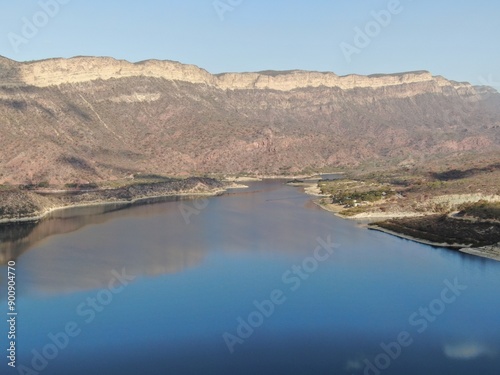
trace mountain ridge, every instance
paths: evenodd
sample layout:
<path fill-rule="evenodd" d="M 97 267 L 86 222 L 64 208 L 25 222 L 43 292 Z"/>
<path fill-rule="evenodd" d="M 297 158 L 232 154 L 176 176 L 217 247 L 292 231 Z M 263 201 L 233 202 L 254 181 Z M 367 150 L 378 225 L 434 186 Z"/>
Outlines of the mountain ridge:
<path fill-rule="evenodd" d="M 229 73 L 212 74 L 198 66 L 167 60 L 145 60 L 134 63 L 109 57 L 96 57 L 78 56 L 69 59 L 57 58 L 25 62 L 18 62 L 2 57 L 3 64 L 6 60 L 14 76 L 9 78 L 2 75 L 0 84 L 22 85 L 23 84 L 38 87 L 46 87 L 72 83 L 82 83 L 101 79 L 106 80 L 114 78 L 146 77 L 161 78 L 174 81 L 181 81 L 196 84 L 204 84 L 225 90 L 252 89 L 270 89 L 280 91 L 288 91 L 301 88 L 322 86 L 332 88 L 336 87 L 346 90 L 361 88 L 376 88 L 388 86 L 426 82 L 432 82 L 441 87 L 449 87 L 465 89 L 469 89 L 473 87 L 470 83 L 450 81 L 440 76 L 434 76 L 429 72 L 424 70 L 387 74 L 373 74 L 366 76 L 354 74 L 339 76 L 332 72 L 321 72 L 300 70 L 274 71 L 268 70 L 259 72 Z"/>
<path fill-rule="evenodd" d="M 332 73 L 294 71 L 281 73 L 229 73 L 215 75 L 192 65 L 161 61 L 131 63 L 110 58 L 82 58 L 20 63 L 0 58 L 0 183 L 25 184 L 44 182 L 65 184 L 122 179 L 135 174 L 159 174 L 173 176 L 244 173 L 274 175 L 360 166 L 369 163 L 383 166 L 391 164 L 414 165 L 432 157 L 445 157 L 453 154 L 495 152 L 500 149 L 500 94 L 491 89 L 451 81 L 424 71 L 386 75 L 340 77 Z"/>

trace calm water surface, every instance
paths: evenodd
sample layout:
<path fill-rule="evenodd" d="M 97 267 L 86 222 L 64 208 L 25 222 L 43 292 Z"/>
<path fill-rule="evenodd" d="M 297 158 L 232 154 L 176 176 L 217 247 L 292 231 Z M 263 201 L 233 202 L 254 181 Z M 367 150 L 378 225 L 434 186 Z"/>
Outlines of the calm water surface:
<path fill-rule="evenodd" d="M 3 355 L 1 374 L 89 375 L 140 374 L 408 374 L 469 374 L 500 375 L 500 263 L 414 243 L 362 228 L 355 223 L 337 218 L 315 206 L 299 189 L 275 181 L 253 183 L 249 190 L 232 190 L 228 194 L 203 201 L 174 201 L 107 212 L 101 208 L 68 211 L 37 226 L 3 232 L 1 250 L 6 254 L 17 254 L 17 309 L 17 370 L 10 369 Z M 6 311 L 6 266 L 1 266 L 1 311 Z M 0 342 L 5 354 L 7 325 L 3 322 Z M 60 335 L 69 327 L 74 337 Z M 59 348 L 51 344 L 55 336 L 59 338 Z M 34 372 L 19 372 L 21 364 Z M 330 250 L 325 244 L 333 242 L 336 246 Z"/>

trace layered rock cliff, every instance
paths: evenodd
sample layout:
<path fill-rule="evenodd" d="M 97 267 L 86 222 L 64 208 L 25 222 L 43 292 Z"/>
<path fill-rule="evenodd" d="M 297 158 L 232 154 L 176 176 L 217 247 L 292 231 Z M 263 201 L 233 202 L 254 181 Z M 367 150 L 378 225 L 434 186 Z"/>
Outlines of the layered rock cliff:
<path fill-rule="evenodd" d="M 329 72 L 288 71 L 284 72 L 269 71 L 256 73 L 228 73 L 217 75 L 212 75 L 206 71 L 193 65 L 185 65 L 177 62 L 152 60 L 136 63 L 110 58 L 76 57 L 71 59 L 51 59 L 20 64 L 6 59 L 0 62 L 0 66 L 10 66 L 10 73 L 3 77 L 4 83 L 18 84 L 22 83 L 38 87 L 44 87 L 87 82 L 97 80 L 105 80 L 135 77 L 147 77 L 201 84 L 225 90 L 240 90 L 265 89 L 281 91 L 289 91 L 302 88 L 317 87 L 339 88 L 345 90 L 350 90 L 358 88 L 378 88 L 390 86 L 406 85 L 418 83 L 430 83 L 438 87 L 443 87 L 470 90 L 471 84 L 451 82 L 441 77 L 433 77 L 430 72 L 422 71 L 388 75 L 376 75 L 368 76 L 350 75 L 341 77 Z"/>
<path fill-rule="evenodd" d="M 500 143 L 500 95 L 494 90 L 451 81 L 423 72 L 365 76 L 352 75 L 343 77 L 328 73 L 302 71 L 212 74 L 195 66 L 168 61 L 147 61 L 134 64 L 109 58 L 78 57 L 20 63 L 0 57 L 0 182 L 20 183 L 41 181 L 58 182 L 91 181 L 123 177 L 136 173 L 183 175 L 212 172 L 233 173 L 245 172 L 274 174 L 358 164 L 367 161 L 386 163 L 450 153 L 498 150 Z"/>

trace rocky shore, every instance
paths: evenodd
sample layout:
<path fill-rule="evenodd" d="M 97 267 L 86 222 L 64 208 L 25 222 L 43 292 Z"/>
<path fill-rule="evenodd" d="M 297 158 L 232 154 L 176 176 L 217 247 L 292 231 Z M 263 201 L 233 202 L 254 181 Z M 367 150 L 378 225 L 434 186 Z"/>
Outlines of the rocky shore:
<path fill-rule="evenodd" d="M 392 219 L 372 224 L 372 228 L 383 229 L 420 239 L 433 243 L 456 248 L 481 247 L 496 244 L 500 241 L 500 223 L 496 223 L 484 221 L 467 221 L 454 218 L 447 215 L 428 215 L 420 217 Z"/>
<path fill-rule="evenodd" d="M 139 182 L 113 188 L 101 188 L 85 190 L 57 190 L 37 189 L 31 190 L 16 188 L 0 191 L 0 224 L 6 224 L 20 222 L 31 222 L 38 221 L 53 211 L 64 208 L 93 205 L 125 203 L 136 203 L 142 200 L 165 197 L 176 196 L 214 195 L 223 193 L 231 185 L 209 178 L 203 178 L 193 177 L 185 179 L 175 179 L 153 182 Z"/>
<path fill-rule="evenodd" d="M 426 188 L 422 188 L 420 182 L 418 189 L 411 185 L 406 186 L 365 179 L 350 180 L 345 179 L 336 181 L 321 181 L 304 186 L 305 192 L 316 197 L 316 204 L 340 217 L 357 221 L 367 228 L 428 245 L 453 249 L 473 255 L 500 261 L 500 196 L 495 192 L 496 186 L 492 186 L 492 190 L 479 193 L 466 193 L 443 188 L 446 184 L 437 184 L 433 181 L 426 182 Z"/>

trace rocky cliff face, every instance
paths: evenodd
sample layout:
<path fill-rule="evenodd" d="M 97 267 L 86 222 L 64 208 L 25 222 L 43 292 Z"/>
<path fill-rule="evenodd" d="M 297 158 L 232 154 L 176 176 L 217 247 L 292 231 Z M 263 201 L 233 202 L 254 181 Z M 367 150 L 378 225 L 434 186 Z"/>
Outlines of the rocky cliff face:
<path fill-rule="evenodd" d="M 138 172 L 182 175 L 211 172 L 288 173 L 305 169 L 354 165 L 367 160 L 384 162 L 459 152 L 497 150 L 500 144 L 500 95 L 493 90 L 455 82 L 423 72 L 384 75 L 340 77 L 334 74 L 304 71 L 212 74 L 198 67 L 167 61 L 147 61 L 134 64 L 109 58 L 79 58 L 20 63 L 0 57 L 0 182 L 20 183 L 42 181 L 58 182 L 91 181 L 124 177 Z"/>
<path fill-rule="evenodd" d="M 317 87 L 339 88 L 345 90 L 350 90 L 358 88 L 370 88 L 374 89 L 391 86 L 408 85 L 419 83 L 428 83 L 438 87 L 445 87 L 472 91 L 471 85 L 466 83 L 453 83 L 441 77 L 434 77 L 427 71 L 412 72 L 390 75 L 380 75 L 366 76 L 352 75 L 341 77 L 329 72 L 325 73 L 301 71 L 276 72 L 272 71 L 256 73 L 228 73 L 215 76 L 202 69 L 192 65 L 186 65 L 171 61 L 148 60 L 134 64 L 126 61 L 109 58 L 78 57 L 70 59 L 52 59 L 20 64 L 4 59 L 4 64 L 11 67 L 11 76 L 4 81 L 16 84 L 22 83 L 38 87 L 45 87 L 87 82 L 97 80 L 105 80 L 135 77 L 147 77 L 201 84 L 224 90 L 244 90 L 262 89 L 282 91 L 289 91 L 302 88 Z"/>

